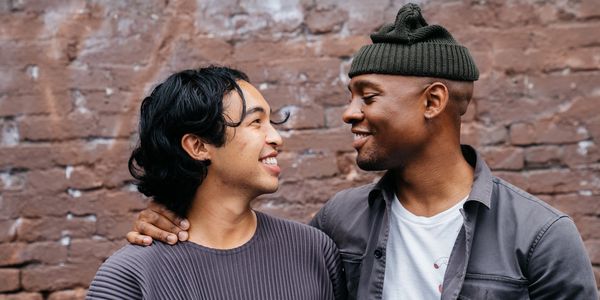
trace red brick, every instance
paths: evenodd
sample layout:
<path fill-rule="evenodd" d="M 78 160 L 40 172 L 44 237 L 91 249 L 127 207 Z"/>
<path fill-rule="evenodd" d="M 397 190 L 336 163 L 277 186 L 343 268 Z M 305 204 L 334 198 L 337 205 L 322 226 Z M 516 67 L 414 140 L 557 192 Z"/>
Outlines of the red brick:
<path fill-rule="evenodd" d="M 36 265 L 28 266 L 22 269 L 21 284 L 26 291 L 35 291 L 58 290 L 86 286 L 91 282 L 97 269 L 102 262 L 92 262 L 82 264 L 67 264 L 59 266 L 52 266 Z"/>
<path fill-rule="evenodd" d="M 323 128 L 325 125 L 325 120 L 324 111 L 322 107 L 318 106 L 310 106 L 306 107 L 300 106 L 291 106 L 282 109 L 282 111 L 286 111 L 290 113 L 290 117 L 287 122 L 281 125 L 280 128 L 287 129 L 312 129 Z"/>
<path fill-rule="evenodd" d="M 8 292 L 18 290 L 20 287 L 20 281 L 19 277 L 20 271 L 19 269 L 7 269 L 3 268 L 1 269 L 0 270 L 0 278 L 2 278 L 2 280 L 0 280 L 0 292 Z"/>
<path fill-rule="evenodd" d="M 20 210 L 20 216 L 23 217 L 36 218 L 40 216 L 65 216 L 70 211 L 70 207 L 74 201 L 65 191 L 60 194 L 34 193 L 22 193 L 15 196 L 15 201 L 19 201 L 23 204 Z"/>
<path fill-rule="evenodd" d="M 588 191 L 582 190 L 576 193 L 568 194 L 562 194 L 551 196 L 545 199 L 549 204 L 569 215 L 575 217 L 594 214 L 595 212 L 600 211 L 600 195 L 595 195 Z"/>
<path fill-rule="evenodd" d="M 87 217 L 77 217 L 67 216 L 65 217 L 44 217 L 37 219 L 23 219 L 23 220 L 17 230 L 17 234 L 18 240 L 30 242 L 36 241 L 55 240 L 55 241 L 65 237 L 73 238 L 84 237 L 88 237 L 94 234 L 96 227 L 95 219 Z"/>
<path fill-rule="evenodd" d="M 9 242 L 14 240 L 16 236 L 16 231 L 17 223 L 18 221 L 14 219 L 10 220 L 0 220 L 0 243 Z"/>
<path fill-rule="evenodd" d="M 98 191 L 94 191 L 82 193 L 81 197 L 75 199 L 71 205 L 71 212 L 76 215 L 101 215 L 105 216 L 116 215 L 125 215 L 130 213 L 139 211 L 147 207 L 147 201 L 142 194 L 136 191 L 112 191 L 108 192 L 104 190 L 100 190 Z"/>
<path fill-rule="evenodd" d="M 600 240 L 588 240 L 584 242 L 584 243 L 592 264 L 596 264 L 596 265 L 600 263 Z"/>
<path fill-rule="evenodd" d="M 341 129 L 327 130 L 322 130 L 316 131 L 312 130 L 292 131 L 288 133 L 282 133 L 285 143 L 283 147 L 284 151 L 307 152 L 316 152 L 329 151 L 333 152 L 338 151 L 354 151 L 351 146 L 352 138 L 349 128 L 339 128 Z"/>
<path fill-rule="evenodd" d="M 100 240 L 78 239 L 72 241 L 68 251 L 68 262 L 77 264 L 81 263 L 85 263 L 93 260 L 98 262 L 102 262 L 127 243 L 123 235 L 122 239 L 115 241 Z"/>
<path fill-rule="evenodd" d="M 331 107 L 326 109 L 325 114 L 325 119 L 326 119 L 325 123 L 327 128 L 334 128 L 348 126 L 350 126 L 343 122 L 342 115 L 346 109 L 345 105 L 341 107 Z"/>
<path fill-rule="evenodd" d="M 585 240 L 596 240 L 600 239 L 600 231 L 597 230 L 600 228 L 600 219 L 596 216 L 582 216 L 580 217 L 574 217 L 575 222 L 584 241 Z"/>
<path fill-rule="evenodd" d="M 131 213 L 133 214 L 121 215 L 112 215 L 108 216 L 99 215 L 97 219 L 97 229 L 96 234 L 108 239 L 113 240 L 121 240 L 125 237 L 126 233 L 130 231 L 133 227 L 133 223 L 137 216 L 137 213 Z"/>
<path fill-rule="evenodd" d="M 351 36 L 343 37 L 326 35 L 328 36 L 323 36 L 323 38 L 319 40 L 313 45 L 309 45 L 309 47 L 316 47 L 315 52 L 319 55 L 334 57 L 351 58 L 354 54 L 357 51 L 363 46 L 371 43 L 371 40 L 366 36 Z"/>
<path fill-rule="evenodd" d="M 33 168 L 46 169 L 52 167 L 53 163 L 48 157 L 49 152 L 57 150 L 49 144 L 19 144 L 14 147 L 0 148 L 0 168 L 5 169 L 13 168 L 20 169 L 35 169 Z"/>
<path fill-rule="evenodd" d="M 546 145 L 542 146 L 533 146 L 525 148 L 525 163 L 529 168 L 534 167 L 548 167 L 552 166 L 561 165 L 564 154 L 564 146 L 559 146 Z"/>
<path fill-rule="evenodd" d="M 87 293 L 88 292 L 84 289 L 80 288 L 72 290 L 65 290 L 51 293 L 48 298 L 48 300 L 84 300 Z"/>
<path fill-rule="evenodd" d="M 62 95 L 52 98 L 55 100 L 53 104 L 48 101 L 44 101 L 44 97 L 40 94 L 15 94 L 11 93 L 0 97 L 0 117 L 7 116 L 15 116 L 27 114 L 36 114 L 51 113 L 54 109 L 57 113 L 61 113 L 65 111 L 69 111 L 71 107 L 71 99 Z M 60 110 L 56 110 L 56 107 L 60 107 Z"/>
<path fill-rule="evenodd" d="M 516 123 L 510 126 L 510 137 L 512 145 L 546 144 L 563 144 L 584 141 L 590 137 L 588 130 L 575 121 L 558 121 L 550 119 L 546 119 L 544 120 L 540 120 L 534 123 Z"/>
<path fill-rule="evenodd" d="M 497 145 L 505 143 L 507 139 L 507 129 L 503 126 L 487 126 L 477 123 L 463 123 L 461 129 L 461 143 L 466 144 L 477 146 L 482 145 Z"/>
<path fill-rule="evenodd" d="M 52 168 L 54 169 L 42 170 L 34 170 L 27 172 L 26 177 L 26 186 L 29 191 L 33 193 L 52 195 L 64 192 L 69 188 L 69 183 L 66 177 L 64 169 Z"/>
<path fill-rule="evenodd" d="M 589 191 L 593 192 L 600 191 L 600 187 L 597 178 L 592 172 L 583 170 L 553 169 L 549 169 L 547 170 L 543 170 L 526 172 L 524 176 L 529 180 L 528 191 L 532 193 L 552 194 L 557 193 L 569 193 L 583 191 Z"/>
<path fill-rule="evenodd" d="M 2 256 L 0 256 L 0 266 L 6 266 L 17 265 L 21 264 L 27 260 L 26 256 L 24 252 L 26 245 L 25 243 L 2 243 L 0 246 L 0 253 L 2 253 Z"/>
<path fill-rule="evenodd" d="M 0 300 L 42 300 L 44 299 L 42 295 L 38 293 L 34 293 L 20 292 L 21 293 L 11 294 L 0 294 Z"/>
<path fill-rule="evenodd" d="M 39 263 L 49 265 L 55 265 L 66 262 L 67 258 L 67 245 L 63 245 L 58 242 L 36 242 L 27 244 L 23 254 L 26 258 L 28 262 Z"/>
<path fill-rule="evenodd" d="M 293 180 L 300 180 L 308 178 L 321 178 L 334 176 L 338 171 L 336 160 L 334 156 L 314 155 L 308 154 L 310 155 L 295 155 L 291 158 L 283 159 L 280 164 L 282 167 L 282 178 Z"/>
<path fill-rule="evenodd" d="M 519 148 L 497 147 L 487 147 L 479 149 L 490 168 L 497 170 L 497 169 L 508 170 L 521 170 L 524 166 L 524 156 L 523 149 Z"/>
<path fill-rule="evenodd" d="M 287 42 L 277 42 L 261 40 L 249 40 L 247 41 L 242 41 L 235 44 L 233 55 L 233 59 L 237 62 L 259 61 L 264 60 L 265 57 L 269 57 L 271 60 L 284 59 L 286 60 L 295 57 L 303 57 L 312 54 L 308 51 L 306 41 L 298 42 L 289 41 Z M 251 81 L 256 83 L 256 78 L 250 77 Z"/>
<path fill-rule="evenodd" d="M 347 18 L 347 13 L 345 12 L 340 13 L 339 11 L 335 10 L 327 10 L 325 11 L 313 10 L 305 17 L 305 21 L 306 25 L 311 32 L 316 34 L 320 34 L 339 31 L 342 27 L 344 22 Z"/>
<path fill-rule="evenodd" d="M 564 156 L 563 160 L 570 168 L 586 166 L 594 163 L 600 161 L 600 150 L 596 144 L 592 141 L 582 141 L 574 145 L 566 145 L 564 148 Z"/>

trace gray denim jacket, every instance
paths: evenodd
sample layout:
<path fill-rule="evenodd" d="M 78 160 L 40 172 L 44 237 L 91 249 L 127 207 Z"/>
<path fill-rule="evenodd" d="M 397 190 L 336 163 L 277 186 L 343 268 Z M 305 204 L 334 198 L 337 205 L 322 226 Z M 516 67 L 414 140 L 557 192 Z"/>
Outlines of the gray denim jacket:
<path fill-rule="evenodd" d="M 464 223 L 453 248 L 445 274 L 441 299 L 598 299 L 597 290 L 591 264 L 575 224 L 569 217 L 533 196 L 494 176 L 481 157 L 469 146 L 463 146 L 463 155 L 475 169 L 472 191 L 461 212 L 464 218 Z M 331 237 L 339 247 L 344 265 L 350 299 L 381 299 L 384 282 L 390 206 L 393 195 L 393 187 L 387 174 L 378 183 L 341 191 L 328 201 L 311 222 L 312 226 L 319 228 Z"/>

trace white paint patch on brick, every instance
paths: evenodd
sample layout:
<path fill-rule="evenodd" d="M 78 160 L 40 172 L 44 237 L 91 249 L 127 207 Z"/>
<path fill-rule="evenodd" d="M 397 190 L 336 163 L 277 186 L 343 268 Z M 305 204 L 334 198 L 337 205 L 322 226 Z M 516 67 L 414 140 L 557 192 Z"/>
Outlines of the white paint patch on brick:
<path fill-rule="evenodd" d="M 35 81 L 39 78 L 39 67 L 36 65 L 28 65 L 26 69 L 26 73 L 27 73 L 29 77 Z"/>
<path fill-rule="evenodd" d="M 0 142 L 0 146 L 11 147 L 18 145 L 20 138 L 19 131 L 16 122 L 13 120 L 6 120 L 0 124 L 1 130 L 0 135 L 1 137 Z"/>
<path fill-rule="evenodd" d="M 95 215 L 88 215 L 90 216 L 86 216 L 84 219 L 85 221 L 90 222 L 96 222 L 97 219 Z"/>
<path fill-rule="evenodd" d="M 114 91 L 112 88 L 107 88 L 109 87 L 105 88 L 105 92 L 106 96 L 109 96 L 113 95 Z"/>
<path fill-rule="evenodd" d="M 13 174 L 11 174 L 9 170 L 8 172 L 4 172 L 0 173 L 0 181 L 2 182 L 4 190 L 17 190 L 21 189 L 24 185 L 24 180 L 20 176 Z"/>
<path fill-rule="evenodd" d="M 259 90 L 263 91 L 264 90 L 268 89 L 268 83 L 261 83 L 259 86 Z"/>
<path fill-rule="evenodd" d="M 577 153 L 578 153 L 583 156 L 587 155 L 588 153 L 588 149 L 594 145 L 595 144 L 591 141 L 580 141 L 578 144 Z"/>
<path fill-rule="evenodd" d="M 67 191 L 70 196 L 74 198 L 78 198 L 81 197 L 82 193 L 80 190 L 74 189 L 69 188 Z"/>
<path fill-rule="evenodd" d="M 71 241 L 71 240 L 70 236 L 65 236 L 60 239 L 60 241 L 61 245 L 65 246 L 69 246 Z"/>
<path fill-rule="evenodd" d="M 109 149 L 115 142 L 115 139 L 101 138 L 96 138 L 87 142 L 84 148 L 85 151 L 89 151 L 96 150 L 98 146 L 102 145 L 106 145 Z"/>
<path fill-rule="evenodd" d="M 588 134 L 588 132 L 586 128 L 582 126 L 581 126 L 577 128 L 577 132 L 580 136 L 581 135 L 587 136 Z"/>
<path fill-rule="evenodd" d="M 586 197 L 592 196 L 592 191 L 588 190 L 582 190 L 578 192 L 580 194 L 578 195 L 584 196 L 588 196 Z"/>
<path fill-rule="evenodd" d="M 73 214 L 69 213 L 68 213 L 66 217 L 67 220 L 72 220 L 73 218 Z"/>
<path fill-rule="evenodd" d="M 84 95 L 78 90 L 74 90 L 72 93 L 72 97 L 74 102 L 74 106 L 75 106 L 77 112 L 82 114 L 86 114 L 90 113 L 90 110 L 86 107 L 87 101 Z"/>
<path fill-rule="evenodd" d="M 71 166 L 67 166 L 65 169 L 65 173 L 66 179 L 70 179 L 72 173 L 74 168 Z"/>
<path fill-rule="evenodd" d="M 15 236 L 17 232 L 17 230 L 20 226 L 22 223 L 22 218 L 20 217 L 15 220 L 15 221 L 10 227 L 8 231 L 10 237 L 11 236 Z"/>

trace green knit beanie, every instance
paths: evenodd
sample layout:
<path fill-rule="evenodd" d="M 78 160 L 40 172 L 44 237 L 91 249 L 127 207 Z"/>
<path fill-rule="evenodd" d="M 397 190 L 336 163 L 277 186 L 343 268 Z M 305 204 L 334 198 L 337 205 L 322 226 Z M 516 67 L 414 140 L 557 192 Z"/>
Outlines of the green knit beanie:
<path fill-rule="evenodd" d="M 477 67 L 467 48 L 457 43 L 449 32 L 443 27 L 439 25 L 428 25 L 422 15 L 418 5 L 410 3 L 402 7 L 398 12 L 395 23 L 383 26 L 377 33 L 371 34 L 372 44 L 364 46 L 360 49 L 353 59 L 349 73 L 350 78 L 358 75 L 372 73 L 398 75 L 433 77 L 462 81 L 474 81 L 478 79 L 479 75 Z"/>

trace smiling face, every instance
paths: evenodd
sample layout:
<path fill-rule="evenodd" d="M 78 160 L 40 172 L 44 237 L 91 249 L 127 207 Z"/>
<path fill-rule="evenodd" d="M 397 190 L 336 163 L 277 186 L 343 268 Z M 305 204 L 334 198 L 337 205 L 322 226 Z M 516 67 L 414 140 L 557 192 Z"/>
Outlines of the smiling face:
<path fill-rule="evenodd" d="M 280 173 L 280 169 L 277 163 L 277 148 L 282 145 L 282 139 L 270 122 L 270 107 L 259 91 L 246 81 L 237 81 L 243 92 L 246 103 L 246 115 L 238 127 L 226 127 L 226 143 L 220 147 L 207 145 L 211 162 L 207 175 L 228 188 L 237 189 L 251 197 L 255 197 L 262 194 L 275 192 L 278 187 L 278 177 Z M 238 93 L 234 91 L 224 98 L 225 117 L 234 122 L 238 122 L 243 108 L 242 100 Z"/>
<path fill-rule="evenodd" d="M 349 87 L 351 94 L 350 104 L 343 114 L 343 121 L 351 125 L 354 136 L 353 146 L 357 151 L 357 165 L 364 170 L 381 170 L 401 168 L 413 157 L 420 153 L 427 141 L 428 133 L 426 128 L 424 115 L 426 108 L 426 100 L 423 94 L 429 83 L 418 77 L 372 74 L 354 76 L 350 82 Z"/>

